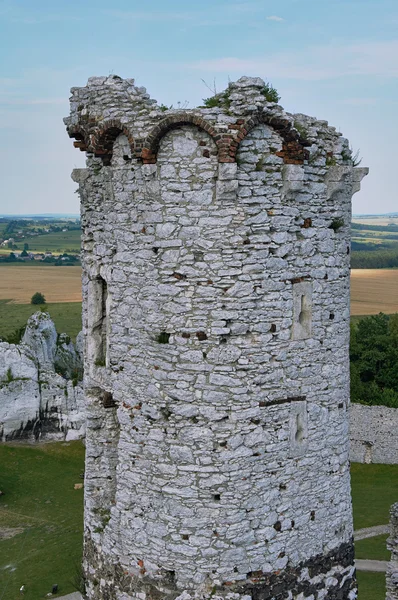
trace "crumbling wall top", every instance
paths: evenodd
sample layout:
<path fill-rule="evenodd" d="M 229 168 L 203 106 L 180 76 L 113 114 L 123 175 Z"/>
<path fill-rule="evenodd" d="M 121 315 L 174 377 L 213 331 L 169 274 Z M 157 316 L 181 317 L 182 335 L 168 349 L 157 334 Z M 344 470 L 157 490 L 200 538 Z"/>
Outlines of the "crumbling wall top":
<path fill-rule="evenodd" d="M 129 141 L 133 157 L 145 163 L 155 163 L 160 139 L 171 129 L 185 125 L 192 125 L 207 132 L 214 140 L 217 146 L 219 162 L 235 162 L 239 144 L 258 124 L 266 124 L 278 132 L 283 140 L 283 148 L 275 153 L 287 164 L 313 164 L 317 166 L 352 165 L 352 156 L 347 140 L 326 122 L 300 114 L 289 114 L 278 104 L 267 100 L 265 83 L 261 78 L 241 77 L 238 81 L 229 83 L 227 89 L 215 95 L 216 100 L 211 107 L 198 107 L 190 109 L 168 109 L 150 97 L 145 87 L 137 87 L 133 79 L 123 79 L 115 75 L 104 77 L 90 77 L 86 87 L 72 87 L 71 114 L 64 120 L 70 137 L 75 138 L 75 147 L 101 157 L 105 164 L 109 164 L 112 156 L 114 140 L 123 132 Z"/>

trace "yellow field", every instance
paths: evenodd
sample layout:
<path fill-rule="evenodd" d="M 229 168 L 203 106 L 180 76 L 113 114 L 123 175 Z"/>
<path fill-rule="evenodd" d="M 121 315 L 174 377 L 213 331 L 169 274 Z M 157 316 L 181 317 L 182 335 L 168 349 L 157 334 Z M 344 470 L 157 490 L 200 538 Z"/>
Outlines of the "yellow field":
<path fill-rule="evenodd" d="M 9 299 L 18 304 L 29 304 L 32 296 L 35 292 L 41 292 L 48 303 L 81 302 L 82 298 L 81 289 L 81 266 L 66 267 L 46 266 L 5 265 L 0 267 L 0 299 Z"/>
<path fill-rule="evenodd" d="M 22 266 L 9 265 L 0 267 L 0 299 L 9 299 L 18 304 L 29 304 L 33 294 L 38 291 L 43 293 L 48 303 L 75 302 L 81 302 L 81 267 L 29 266 Z M 398 270 L 380 269 L 357 269 L 351 271 L 351 315 L 358 315 L 376 314 L 381 311 L 389 314 L 398 312 Z"/>
<path fill-rule="evenodd" d="M 398 217 L 375 217 L 365 218 L 357 217 L 353 217 L 351 222 L 367 225 L 377 225 L 386 226 L 390 224 L 398 225 Z"/>
<path fill-rule="evenodd" d="M 381 312 L 389 314 L 398 312 L 398 269 L 356 269 L 351 271 L 351 315 L 366 315 L 377 314 Z"/>

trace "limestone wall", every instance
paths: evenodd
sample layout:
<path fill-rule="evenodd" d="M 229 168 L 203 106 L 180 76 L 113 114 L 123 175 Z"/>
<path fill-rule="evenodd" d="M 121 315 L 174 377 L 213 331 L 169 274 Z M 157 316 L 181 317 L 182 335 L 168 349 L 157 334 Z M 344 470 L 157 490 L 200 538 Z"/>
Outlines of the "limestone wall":
<path fill-rule="evenodd" d="M 229 87 L 220 108 L 163 112 L 135 82 L 114 77 L 90 79 L 86 88 L 72 88 L 71 116 L 65 121 L 77 147 L 88 152 L 87 169 L 74 171 L 82 202 L 85 387 L 88 400 L 87 457 L 85 491 L 85 565 L 89 598 L 135 599 L 166 598 L 249 598 L 331 599 L 355 597 L 348 448 L 349 362 L 349 283 L 351 198 L 366 170 L 353 168 L 347 141 L 323 120 L 285 113 L 282 108 L 265 100 L 262 80 L 243 78 Z"/>
<path fill-rule="evenodd" d="M 350 459 L 352 462 L 371 463 L 398 464 L 398 409 L 390 408 L 382 406 L 368 406 L 357 404 L 352 404 L 350 411 Z"/>
<path fill-rule="evenodd" d="M 387 546 L 391 553 L 391 558 L 386 575 L 386 590 L 387 588 L 386 600 L 398 600 L 398 502 L 391 507 L 390 516 L 390 521 L 391 527 L 389 539 L 387 541 Z"/>
<path fill-rule="evenodd" d="M 65 335 L 57 336 L 54 324 L 47 313 L 38 312 L 30 318 L 21 344 L 17 345 L 0 342 L 0 441 L 4 442 L 20 440 L 29 441 L 76 439 L 85 436 L 85 414 L 83 390 L 80 379 L 82 374 L 82 360 L 78 343 L 76 348 Z"/>

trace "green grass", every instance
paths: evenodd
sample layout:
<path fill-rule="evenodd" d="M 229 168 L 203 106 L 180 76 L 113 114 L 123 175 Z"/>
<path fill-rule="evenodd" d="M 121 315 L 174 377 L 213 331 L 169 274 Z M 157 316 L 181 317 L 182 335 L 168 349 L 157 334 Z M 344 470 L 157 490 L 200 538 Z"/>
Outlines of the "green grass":
<path fill-rule="evenodd" d="M 76 568 L 81 561 L 83 524 L 83 489 L 75 490 L 73 484 L 82 482 L 80 475 L 84 468 L 84 448 L 81 442 L 43 444 L 39 446 L 11 445 L 0 445 L 1 488 L 4 493 L 0 498 L 0 527 L 8 528 L 17 527 L 24 528 L 23 532 L 10 539 L 0 540 L 0 596 L 2 600 L 15 600 L 20 597 L 18 590 L 23 583 L 26 587 L 25 600 L 37 600 L 46 596 L 54 583 L 58 583 L 60 596 L 74 591 L 73 581 Z"/>
<path fill-rule="evenodd" d="M 48 311 L 54 322 L 58 333 L 66 333 L 74 340 L 82 328 L 81 319 L 81 303 L 50 303 L 46 305 L 46 311 Z M 0 338 L 8 336 L 16 330 L 25 325 L 30 315 L 39 310 L 39 307 L 27 304 L 14 304 L 7 300 L 0 300 Z"/>
<path fill-rule="evenodd" d="M 388 536 L 386 533 L 385 535 L 381 535 L 361 540 L 355 542 L 355 552 L 356 558 L 361 559 L 365 559 L 385 561 L 390 561 L 390 552 L 387 550 L 386 543 Z"/>
<path fill-rule="evenodd" d="M 390 506 L 398 500 L 398 465 L 365 464 L 353 463 L 351 467 L 351 483 L 354 519 L 354 529 L 387 524 L 389 520 L 389 514 Z M 385 600 L 385 573 L 357 572 L 359 595 L 358 600 Z M 356 557 L 361 559 L 384 560 L 389 560 L 390 555 L 386 548 L 386 534 L 355 542 Z"/>
<path fill-rule="evenodd" d="M 71 251 L 78 253 L 80 249 L 81 230 L 70 230 L 72 231 L 50 233 L 27 238 L 19 242 L 16 242 L 17 247 L 22 250 L 25 242 L 29 244 L 29 251 L 40 252 L 50 251 L 54 253 L 60 252 Z"/>
<path fill-rule="evenodd" d="M 385 574 L 383 573 L 357 571 L 358 589 L 359 589 L 358 600 L 385 600 Z"/>
<path fill-rule="evenodd" d="M 351 468 L 352 494 L 354 513 L 354 530 L 377 525 L 383 525 L 389 523 L 389 511 L 392 504 L 398 500 L 398 465 L 368 464 L 352 463 Z"/>

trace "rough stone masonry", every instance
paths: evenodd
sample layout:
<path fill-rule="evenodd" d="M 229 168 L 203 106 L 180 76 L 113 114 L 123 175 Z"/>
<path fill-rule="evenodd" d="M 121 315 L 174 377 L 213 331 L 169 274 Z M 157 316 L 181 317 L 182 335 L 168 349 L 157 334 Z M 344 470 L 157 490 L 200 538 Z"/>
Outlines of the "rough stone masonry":
<path fill-rule="evenodd" d="M 82 203 L 85 384 L 88 414 L 87 435 L 84 566 L 89 599 L 145 600 L 206 598 L 251 600 L 280 599 L 343 600 L 357 597 L 354 573 L 348 449 L 350 202 L 367 170 L 354 168 L 347 140 L 324 120 L 286 113 L 279 105 L 267 101 L 263 80 L 242 77 L 219 96 L 216 107 L 166 111 L 132 80 L 113 76 L 90 78 L 86 87 L 72 89 L 71 116 L 64 121 L 76 147 L 87 152 L 87 168 L 74 171 Z"/>
<path fill-rule="evenodd" d="M 391 552 L 391 560 L 390 560 L 386 575 L 386 590 L 387 588 L 386 600 L 398 600 L 398 502 L 390 508 L 390 535 L 387 541 L 387 547 Z"/>

